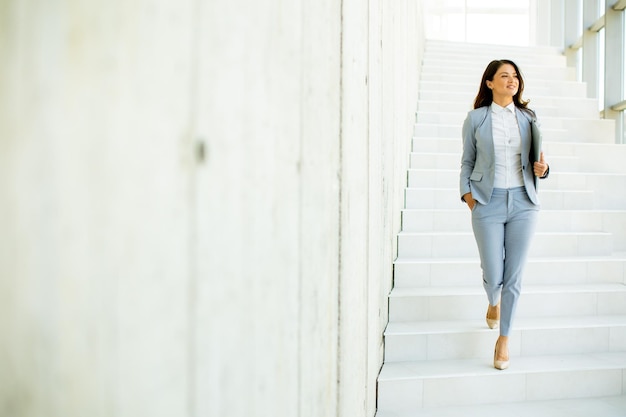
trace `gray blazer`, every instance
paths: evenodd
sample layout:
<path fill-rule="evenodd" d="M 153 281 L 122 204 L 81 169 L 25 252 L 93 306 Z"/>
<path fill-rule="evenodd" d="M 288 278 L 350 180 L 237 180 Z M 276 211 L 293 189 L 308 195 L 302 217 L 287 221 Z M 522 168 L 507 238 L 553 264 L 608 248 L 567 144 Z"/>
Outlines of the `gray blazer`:
<path fill-rule="evenodd" d="M 495 153 L 492 134 L 492 122 L 490 106 L 483 106 L 468 113 L 462 128 L 463 148 L 460 178 L 460 193 L 461 197 L 470 191 L 474 199 L 484 205 L 489 203 L 494 187 L 495 165 Z M 516 115 L 520 130 L 522 151 L 521 158 L 524 185 L 529 198 L 534 204 L 539 205 L 536 183 L 530 154 L 532 141 L 531 128 L 531 122 L 536 123 L 534 116 L 530 111 L 523 111 L 516 107 Z"/>

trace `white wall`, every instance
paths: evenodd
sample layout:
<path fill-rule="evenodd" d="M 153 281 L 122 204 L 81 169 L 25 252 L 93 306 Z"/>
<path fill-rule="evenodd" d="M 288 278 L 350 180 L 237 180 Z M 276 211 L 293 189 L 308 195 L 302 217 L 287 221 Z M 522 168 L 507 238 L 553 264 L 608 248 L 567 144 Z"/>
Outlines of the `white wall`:
<path fill-rule="evenodd" d="M 0 415 L 61 417 L 86 416 L 372 416 L 375 411 L 377 373 L 382 360 L 382 331 L 387 321 L 387 304 L 416 102 L 420 54 L 423 43 L 419 0 L 382 1 L 180 0 L 113 0 L 97 5 L 79 1 L 7 0 L 0 2 L 0 362 Z M 205 145 L 205 160 L 196 159 L 197 143 Z"/>

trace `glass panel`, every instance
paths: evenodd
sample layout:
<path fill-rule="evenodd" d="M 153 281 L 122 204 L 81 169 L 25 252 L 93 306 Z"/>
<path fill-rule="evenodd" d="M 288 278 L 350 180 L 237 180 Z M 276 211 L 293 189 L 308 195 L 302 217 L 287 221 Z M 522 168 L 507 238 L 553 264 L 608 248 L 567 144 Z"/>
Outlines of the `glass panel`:
<path fill-rule="evenodd" d="M 517 10 L 523 12 L 529 8 L 529 0 L 467 0 L 467 7 L 470 8 L 500 9 L 500 10 L 504 9 Z"/>
<path fill-rule="evenodd" d="M 504 44 L 526 46 L 530 44 L 530 0 L 448 0 L 423 2 L 425 18 L 425 31 L 427 38 L 444 40 L 496 44 Z"/>
<path fill-rule="evenodd" d="M 452 41 L 465 41 L 465 0 L 445 0 L 447 1 L 429 2 L 423 2 L 425 32 L 427 38 Z"/>
<path fill-rule="evenodd" d="M 467 17 L 467 25 L 468 29 L 467 38 L 467 42 L 509 45 L 528 46 L 530 37 L 529 31 L 530 27 L 528 14 L 523 15 L 517 14 L 469 14 Z"/>
<path fill-rule="evenodd" d="M 578 0 L 577 7 L 578 5 L 578 14 L 579 20 L 578 25 L 581 30 L 581 32 L 584 25 L 583 20 L 583 11 L 584 9 L 583 4 L 583 0 Z"/>
<path fill-rule="evenodd" d="M 425 25 L 425 33 L 427 34 L 427 38 L 433 39 L 465 42 L 465 18 L 464 14 L 454 13 L 448 13 L 446 14 L 437 14 L 429 15 Z"/>

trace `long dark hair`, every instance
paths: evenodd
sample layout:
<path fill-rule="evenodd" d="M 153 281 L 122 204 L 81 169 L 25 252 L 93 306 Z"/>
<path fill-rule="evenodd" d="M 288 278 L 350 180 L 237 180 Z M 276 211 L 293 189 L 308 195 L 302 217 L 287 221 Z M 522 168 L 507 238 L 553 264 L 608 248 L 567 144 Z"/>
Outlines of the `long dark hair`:
<path fill-rule="evenodd" d="M 513 101 L 516 107 L 526 109 L 529 101 L 524 101 L 522 98 L 524 87 L 523 77 L 518 67 L 513 61 L 505 59 L 494 60 L 489 63 L 483 74 L 479 90 L 474 102 L 474 109 L 485 106 L 489 106 L 493 101 L 493 91 L 487 87 L 486 80 L 493 81 L 495 74 L 502 65 L 509 64 L 513 66 L 517 74 L 519 82 L 518 92 L 513 97 Z"/>

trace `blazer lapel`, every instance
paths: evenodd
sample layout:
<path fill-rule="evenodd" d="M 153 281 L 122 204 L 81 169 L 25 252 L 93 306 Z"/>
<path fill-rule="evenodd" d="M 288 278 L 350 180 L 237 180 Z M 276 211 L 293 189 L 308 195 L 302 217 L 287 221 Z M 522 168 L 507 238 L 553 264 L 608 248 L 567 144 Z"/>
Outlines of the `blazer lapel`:
<path fill-rule="evenodd" d="M 490 106 L 487 106 L 487 114 L 483 117 L 485 117 L 483 123 L 479 126 L 477 139 L 482 141 L 484 148 L 488 151 L 491 156 L 491 160 L 495 162 L 495 150 L 493 142 L 492 122 L 491 111 Z"/>
<path fill-rule="evenodd" d="M 541 133 L 537 124 L 536 118 L 526 112 L 516 108 L 522 143 L 522 164 L 524 165 L 528 164 L 530 166 L 536 161 L 538 161 L 541 149 Z M 536 188 L 537 186 L 537 178 L 533 175 Z M 532 171 L 532 166 L 530 168 Z"/>
<path fill-rule="evenodd" d="M 526 165 L 529 161 L 531 146 L 531 121 L 530 116 L 526 114 L 520 109 L 516 108 L 516 113 L 520 130 L 521 141 L 522 149 L 522 164 Z"/>

